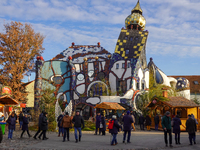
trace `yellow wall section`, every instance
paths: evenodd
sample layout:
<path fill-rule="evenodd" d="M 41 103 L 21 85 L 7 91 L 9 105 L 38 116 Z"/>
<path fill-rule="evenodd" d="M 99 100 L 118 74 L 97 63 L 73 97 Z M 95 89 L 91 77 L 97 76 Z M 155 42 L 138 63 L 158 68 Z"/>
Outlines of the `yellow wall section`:
<path fill-rule="evenodd" d="M 28 101 L 27 99 L 26 107 L 34 107 L 34 85 L 35 81 L 32 82 L 26 86 L 26 92 L 28 93 L 27 97 Z"/>
<path fill-rule="evenodd" d="M 186 119 L 181 119 L 180 117 L 182 125 L 180 126 L 180 130 L 183 131 L 187 130 L 186 129 L 185 126 L 186 128 Z"/>
<path fill-rule="evenodd" d="M 197 117 L 197 107 L 193 108 L 188 108 L 187 111 L 188 116 L 189 114 L 193 114 L 195 117 L 196 119 Z"/>

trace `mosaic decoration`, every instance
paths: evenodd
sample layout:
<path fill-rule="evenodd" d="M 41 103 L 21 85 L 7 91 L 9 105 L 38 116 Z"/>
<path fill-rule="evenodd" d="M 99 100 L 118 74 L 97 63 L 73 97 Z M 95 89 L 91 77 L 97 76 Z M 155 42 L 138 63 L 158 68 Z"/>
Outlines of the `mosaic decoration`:
<path fill-rule="evenodd" d="M 120 54 L 122 58 L 126 59 L 130 58 L 129 59 L 133 58 L 138 59 L 143 48 L 143 47 L 146 43 L 147 38 L 148 34 L 148 32 L 147 31 L 143 31 L 122 29 L 120 34 L 116 45 L 115 52 L 116 53 Z"/>
<path fill-rule="evenodd" d="M 185 78 L 180 77 L 175 79 L 177 79 L 176 89 L 180 90 L 183 89 L 191 87 L 189 85 L 189 81 Z"/>
<path fill-rule="evenodd" d="M 72 62 L 73 64 L 78 63 L 82 63 L 84 62 L 84 58 L 87 58 L 87 62 L 92 62 L 96 61 L 95 57 L 98 56 L 98 61 L 105 61 L 111 53 L 110 53 L 102 47 L 99 45 L 78 45 L 72 44 L 72 46 L 71 46 L 59 54 L 55 57 L 54 56 L 53 60 L 59 60 L 68 61 L 69 56 L 72 57 Z"/>
<path fill-rule="evenodd" d="M 39 104 L 41 100 L 42 83 L 41 73 L 41 69 L 43 65 L 43 58 L 38 56 L 37 58 L 36 65 L 36 72 L 35 83 L 34 87 L 35 95 L 34 107 L 35 111 L 38 111 L 39 109 Z"/>

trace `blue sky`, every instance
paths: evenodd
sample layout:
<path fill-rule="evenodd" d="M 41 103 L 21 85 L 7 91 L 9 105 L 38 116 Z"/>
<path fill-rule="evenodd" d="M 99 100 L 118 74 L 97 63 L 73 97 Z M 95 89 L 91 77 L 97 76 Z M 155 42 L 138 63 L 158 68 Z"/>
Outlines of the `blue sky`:
<path fill-rule="evenodd" d="M 72 42 L 78 45 L 93 45 L 100 42 L 103 47 L 110 52 L 113 53 L 115 48 L 116 42 L 120 32 L 121 28 L 125 26 L 125 18 L 129 15 L 136 4 L 138 0 L 1 0 L 0 7 L 0 32 L 3 32 L 3 24 L 12 21 L 20 21 L 23 23 L 31 23 L 36 32 L 42 33 L 46 37 L 43 46 L 45 50 L 43 54 L 44 59 L 48 60 L 55 56 L 71 45 Z M 149 62 L 149 58 L 152 57 L 156 65 L 167 75 L 200 75 L 200 8 L 200 0 L 140 0 L 140 4 L 143 11 L 143 15 L 146 19 L 146 28 L 149 32 L 146 49 L 147 53 L 147 62 Z M 34 79 L 33 74 L 31 79 Z"/>

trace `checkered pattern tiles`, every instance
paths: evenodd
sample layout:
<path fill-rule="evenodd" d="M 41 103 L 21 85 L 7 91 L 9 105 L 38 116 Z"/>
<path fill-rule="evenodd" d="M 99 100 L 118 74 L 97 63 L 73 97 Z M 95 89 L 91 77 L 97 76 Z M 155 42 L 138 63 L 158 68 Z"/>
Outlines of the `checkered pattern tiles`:
<path fill-rule="evenodd" d="M 146 44 L 147 37 L 148 35 L 148 31 L 142 31 L 127 29 L 122 29 L 120 34 L 116 45 L 115 52 L 116 53 L 120 54 L 124 59 L 133 58 L 137 59 L 139 57 L 144 45 Z"/>

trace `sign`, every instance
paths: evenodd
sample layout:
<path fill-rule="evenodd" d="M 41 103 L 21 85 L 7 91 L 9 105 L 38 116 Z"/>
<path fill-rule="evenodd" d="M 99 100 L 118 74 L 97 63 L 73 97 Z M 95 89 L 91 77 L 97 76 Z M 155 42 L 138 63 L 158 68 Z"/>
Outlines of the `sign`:
<path fill-rule="evenodd" d="M 26 104 L 25 103 L 21 103 L 20 106 L 21 108 L 25 108 L 26 106 Z"/>
<path fill-rule="evenodd" d="M 12 91 L 10 87 L 6 86 L 5 85 L 2 89 L 2 95 L 12 95 Z"/>

